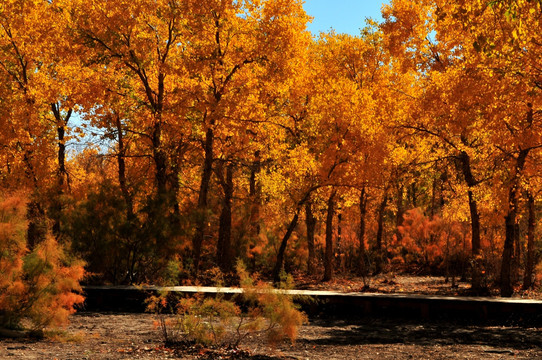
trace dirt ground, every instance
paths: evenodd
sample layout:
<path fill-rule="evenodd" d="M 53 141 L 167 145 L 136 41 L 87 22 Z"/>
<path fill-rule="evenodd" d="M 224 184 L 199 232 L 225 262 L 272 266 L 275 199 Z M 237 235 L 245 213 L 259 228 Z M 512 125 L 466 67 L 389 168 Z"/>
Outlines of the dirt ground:
<path fill-rule="evenodd" d="M 241 344 L 242 351 L 233 350 L 214 352 L 191 347 L 182 349 L 177 347 L 166 347 L 154 325 L 155 315 L 147 314 L 78 313 L 72 316 L 70 325 L 56 338 L 37 341 L 18 339 L 0 339 L 0 359 L 73 360 L 92 360 L 143 359 L 150 360 L 173 359 L 203 360 L 214 359 L 247 359 L 258 360 L 303 359 L 327 360 L 334 359 L 505 359 L 542 359 L 542 328 L 529 328 L 509 326 L 477 326 L 464 322 L 438 322 L 434 320 L 406 320 L 394 318 L 364 318 L 347 321 L 315 319 L 300 329 L 298 340 L 295 344 L 285 342 L 271 346 L 264 341 L 263 335 L 249 338 Z M 460 295 L 468 293 L 468 285 L 463 283 L 453 288 L 441 278 L 408 277 L 387 275 L 372 280 L 368 291 L 442 295 Z M 299 288 L 322 289 L 348 292 L 362 290 L 363 284 L 359 279 L 340 278 L 332 282 L 321 284 L 315 279 L 299 283 Z M 540 292 L 520 293 L 520 297 L 540 298 Z"/>
<path fill-rule="evenodd" d="M 124 314 L 80 313 L 73 316 L 65 334 L 58 339 L 37 341 L 6 339 L 0 340 L 0 359 L 72 360 L 79 359 L 99 360 L 136 359 L 239 359 L 313 359 L 318 360 L 343 359 L 542 359 L 542 328 L 491 327 L 429 322 L 417 322 L 394 319 L 362 319 L 354 321 L 339 321 L 315 320 L 302 327 L 296 344 L 286 342 L 270 346 L 259 335 L 248 339 L 241 345 L 245 351 L 216 353 L 201 351 L 184 352 L 178 349 L 165 347 L 160 338 L 159 332 L 153 326 L 154 316 L 149 314 Z"/>
<path fill-rule="evenodd" d="M 472 296 L 469 283 L 463 282 L 456 278 L 455 286 L 452 286 L 451 278 L 446 281 L 444 277 L 432 276 L 419 276 L 388 274 L 381 274 L 370 278 L 363 281 L 360 277 L 340 275 L 335 277 L 332 281 L 326 282 L 322 282 L 320 277 L 307 277 L 302 274 L 295 277 L 296 288 L 300 289 L 321 290 L 326 290 L 342 292 L 361 292 L 384 293 L 417 294 L 447 296 Z M 525 291 L 521 289 L 520 285 L 518 284 L 512 297 L 517 298 L 542 299 L 542 284 L 537 284 L 536 288 Z M 499 290 L 496 288 L 490 288 L 488 293 L 483 295 L 499 297 Z"/>

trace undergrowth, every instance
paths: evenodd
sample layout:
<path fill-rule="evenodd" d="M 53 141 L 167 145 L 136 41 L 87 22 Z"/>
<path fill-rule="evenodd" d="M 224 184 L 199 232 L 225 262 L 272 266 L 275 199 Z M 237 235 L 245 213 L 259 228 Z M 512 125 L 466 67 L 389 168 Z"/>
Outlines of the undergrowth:
<path fill-rule="evenodd" d="M 175 300 L 169 292 L 163 292 L 156 296 L 151 296 L 147 301 L 147 311 L 156 314 L 155 326 L 160 332 L 163 341 L 169 344 L 198 344 L 206 346 L 213 346 L 237 348 L 251 334 L 265 334 L 268 341 L 272 343 L 287 339 L 294 342 L 297 337 L 299 327 L 307 322 L 307 317 L 294 303 L 291 295 L 287 294 L 284 290 L 291 286 L 291 279 L 284 281 L 279 290 L 249 275 L 244 265 L 240 261 L 236 267 L 242 292 L 229 298 L 223 293 L 219 291 L 215 297 L 205 297 L 200 294 L 190 297 L 185 297 Z"/>

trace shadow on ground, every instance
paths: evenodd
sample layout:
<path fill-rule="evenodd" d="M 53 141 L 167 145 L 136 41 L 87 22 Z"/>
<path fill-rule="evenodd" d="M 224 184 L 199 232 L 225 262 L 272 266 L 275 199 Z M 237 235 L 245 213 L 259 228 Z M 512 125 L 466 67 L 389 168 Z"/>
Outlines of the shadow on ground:
<path fill-rule="evenodd" d="M 502 348 L 520 350 L 542 348 L 542 329 L 537 328 L 477 326 L 454 323 L 423 322 L 398 319 L 391 320 L 371 319 L 362 319 L 355 323 L 318 320 L 313 323 L 329 329 L 317 339 L 300 339 L 299 342 L 311 345 L 369 345 L 382 344 L 441 345 L 483 345 L 495 348 Z"/>

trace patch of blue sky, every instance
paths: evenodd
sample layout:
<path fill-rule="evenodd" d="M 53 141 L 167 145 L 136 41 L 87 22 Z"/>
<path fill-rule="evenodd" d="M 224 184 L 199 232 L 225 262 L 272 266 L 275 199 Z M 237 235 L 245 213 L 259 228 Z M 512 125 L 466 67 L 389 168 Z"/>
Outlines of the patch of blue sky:
<path fill-rule="evenodd" d="M 328 32 L 332 29 L 337 33 L 346 33 L 352 35 L 359 35 L 361 28 L 365 27 L 367 18 L 370 18 L 378 22 L 382 22 L 381 12 L 381 8 L 384 3 L 388 3 L 388 1 L 354 0 L 305 0 L 304 8 L 308 15 L 313 17 L 313 22 L 307 25 L 308 29 L 316 36 L 321 32 Z"/>

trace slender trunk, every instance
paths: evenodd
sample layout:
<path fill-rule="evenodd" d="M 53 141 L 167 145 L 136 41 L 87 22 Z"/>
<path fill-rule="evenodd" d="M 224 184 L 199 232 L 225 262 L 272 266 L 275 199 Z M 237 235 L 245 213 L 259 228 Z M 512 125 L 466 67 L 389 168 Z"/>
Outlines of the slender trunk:
<path fill-rule="evenodd" d="M 26 216 L 28 220 L 27 235 L 27 242 L 29 250 L 31 250 L 38 244 L 45 239 L 47 232 L 47 222 L 45 217 L 45 213 L 40 203 L 36 200 L 33 200 L 28 203 Z"/>
<path fill-rule="evenodd" d="M 501 281 L 500 288 L 501 296 L 505 297 L 509 297 L 513 294 L 513 290 L 511 282 L 511 264 L 513 248 L 513 240 L 515 236 L 515 222 L 516 216 L 515 211 L 509 211 L 505 218 L 505 239 L 502 258 L 501 271 Z"/>
<path fill-rule="evenodd" d="M 260 220 L 261 192 L 261 186 L 257 182 L 257 176 L 261 170 L 260 152 L 256 151 L 254 155 L 255 159 L 250 169 L 249 190 L 249 194 L 251 202 L 250 205 L 250 212 L 249 216 L 250 220 L 249 225 L 249 246 L 251 250 L 257 246 L 259 236 L 261 231 Z M 256 260 L 255 255 L 252 257 L 253 265 L 254 270 Z"/>
<path fill-rule="evenodd" d="M 162 139 L 162 124 L 160 120 L 157 120 L 154 125 L 152 136 L 153 152 L 153 157 L 155 164 L 156 169 L 155 176 L 157 187 L 158 202 L 163 202 L 167 200 L 167 157 L 165 152 L 163 148 Z"/>
<path fill-rule="evenodd" d="M 170 178 L 170 191 L 169 191 L 173 209 L 173 215 L 171 223 L 173 228 L 178 231 L 181 226 L 181 214 L 180 205 L 178 199 L 180 189 L 179 180 L 179 163 L 175 163 L 170 166 L 171 175 Z"/>
<path fill-rule="evenodd" d="M 481 243 L 480 230 L 480 217 L 477 206 L 477 202 L 474 196 L 473 189 L 478 183 L 475 179 L 471 168 L 469 155 L 465 151 L 461 152 L 459 157 L 461 168 L 461 170 L 468 188 L 468 196 L 471 226 L 471 240 L 472 274 L 472 288 L 476 291 L 480 291 L 482 288 L 482 266 L 480 262 Z"/>
<path fill-rule="evenodd" d="M 410 201 L 411 204 L 413 208 L 416 208 L 417 206 L 417 196 L 416 183 L 412 183 L 408 190 Z"/>
<path fill-rule="evenodd" d="M 377 230 L 375 248 L 376 255 L 375 262 L 375 273 L 380 273 L 382 269 L 382 265 L 384 258 L 382 242 L 383 237 L 384 223 L 384 215 L 387 204 L 388 199 L 387 192 L 385 192 L 381 203 L 378 209 L 377 220 Z"/>
<path fill-rule="evenodd" d="M 232 258 L 231 239 L 232 217 L 233 180 L 233 165 L 229 163 L 226 167 L 225 179 L 221 165 L 219 168 L 219 175 L 224 194 L 222 208 L 220 215 L 217 250 L 217 258 L 219 266 L 223 272 L 231 272 L 233 263 Z"/>
<path fill-rule="evenodd" d="M 519 177 L 525 164 L 525 161 L 530 149 L 521 150 L 516 161 L 513 177 L 511 180 L 508 196 L 508 211 L 505 217 L 505 240 L 503 250 L 501 268 L 500 291 L 502 297 L 509 297 L 513 294 L 512 279 L 512 266 L 514 242 L 517 236 L 517 226 L 516 226 L 519 197 Z"/>
<path fill-rule="evenodd" d="M 63 118 L 59 105 L 55 103 L 51 104 L 51 109 L 54 115 L 57 127 L 58 147 L 57 158 L 58 162 L 57 177 L 57 191 L 55 197 L 53 200 L 53 224 L 52 228 L 53 234 L 57 239 L 60 237 L 61 227 L 62 197 L 65 192 L 66 179 L 67 173 L 65 165 L 66 150 L 65 141 L 65 128 L 68 123 L 72 113 L 72 109 L 68 110 L 67 114 Z"/>
<path fill-rule="evenodd" d="M 133 200 L 128 188 L 127 184 L 126 171 L 125 154 L 126 150 L 124 144 L 124 136 L 120 116 L 116 115 L 115 118 L 115 123 L 117 132 L 118 150 L 117 156 L 118 170 L 118 177 L 119 185 L 125 201 L 126 205 L 127 219 L 129 221 L 134 218 L 133 207 Z"/>
<path fill-rule="evenodd" d="M 399 232 L 399 227 L 402 225 L 404 212 L 403 201 L 403 193 L 404 189 L 402 184 L 397 187 L 397 202 L 396 207 L 397 205 L 396 222 L 396 229 L 395 233 L 397 238 L 397 240 L 400 244 L 402 240 L 402 235 L 400 231 Z"/>
<path fill-rule="evenodd" d="M 335 212 L 335 201 L 336 191 L 333 191 L 330 196 L 327 203 L 326 229 L 325 242 L 324 272 L 324 276 L 323 281 L 328 281 L 332 279 L 333 265 L 333 219 Z"/>
<path fill-rule="evenodd" d="M 194 273 L 197 274 L 198 272 L 205 227 L 207 220 L 208 195 L 210 182 L 212 173 L 213 157 L 214 135 L 212 128 L 210 126 L 206 132 L 204 151 L 204 160 L 203 169 L 198 198 L 197 215 L 195 234 L 192 241 L 193 245 L 194 259 Z"/>
<path fill-rule="evenodd" d="M 388 198 L 387 193 L 384 193 L 384 196 L 380 205 L 378 209 L 377 220 L 377 232 L 376 237 L 375 250 L 379 253 L 383 252 L 382 251 L 383 228 L 384 218 L 385 209 L 387 205 Z"/>
<path fill-rule="evenodd" d="M 367 268 L 365 260 L 366 256 L 365 234 L 366 230 L 366 223 L 367 201 L 367 197 L 365 185 L 362 189 L 359 200 L 360 218 L 360 224 L 358 236 L 359 244 L 359 266 L 360 274 L 364 276 L 367 275 Z"/>
<path fill-rule="evenodd" d="M 280 281 L 280 273 L 282 269 L 284 260 L 285 250 L 286 252 L 287 243 L 297 224 L 300 210 L 309 199 L 311 194 L 316 188 L 310 188 L 304 195 L 301 201 L 299 201 L 295 210 L 295 214 L 290 223 L 285 234 L 282 239 L 281 244 L 277 256 L 276 262 L 273 271 L 273 279 L 276 284 Z"/>
<path fill-rule="evenodd" d="M 523 289 L 526 290 L 530 288 L 533 284 L 532 278 L 533 276 L 534 261 L 535 225 L 536 224 L 535 203 L 533 195 L 530 193 L 528 193 L 528 221 L 527 244 L 527 249 L 525 269 L 523 283 Z"/>
<path fill-rule="evenodd" d="M 346 265 L 343 262 L 344 254 L 343 256 L 342 241 L 342 214 L 339 210 L 337 217 L 337 231 L 336 252 L 336 267 L 338 271 L 342 271 L 345 269 L 342 267 Z"/>
<path fill-rule="evenodd" d="M 280 283 L 280 274 L 283 265 L 285 252 L 286 251 L 287 243 L 297 224 L 299 216 L 299 209 L 297 209 L 294 216 L 291 221 L 284 236 L 283 236 L 280 247 L 278 252 L 276 261 L 275 266 L 273 272 L 273 279 L 275 283 Z"/>
<path fill-rule="evenodd" d="M 314 237 L 315 233 L 316 219 L 313 214 L 312 210 L 312 206 L 311 202 L 307 202 L 305 205 L 306 222 L 307 236 L 308 256 L 307 267 L 307 273 L 312 276 L 315 272 L 315 262 L 316 262 Z"/>
<path fill-rule="evenodd" d="M 520 265 L 521 259 L 521 245 L 520 238 L 521 234 L 519 221 L 516 221 L 515 224 L 514 234 L 512 263 L 511 274 L 512 281 L 515 282 L 519 279 L 519 274 L 521 263 Z"/>
<path fill-rule="evenodd" d="M 39 243 L 44 240 L 47 232 L 47 225 L 45 219 L 45 212 L 39 200 L 39 195 L 37 191 L 39 187 L 38 179 L 31 160 L 33 154 L 31 150 L 25 150 L 24 153 L 23 160 L 25 164 L 25 173 L 27 178 L 31 180 L 35 190 L 32 195 L 29 203 L 27 209 L 26 217 L 28 221 L 27 234 L 27 242 L 29 250 L 31 250 Z"/>

